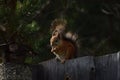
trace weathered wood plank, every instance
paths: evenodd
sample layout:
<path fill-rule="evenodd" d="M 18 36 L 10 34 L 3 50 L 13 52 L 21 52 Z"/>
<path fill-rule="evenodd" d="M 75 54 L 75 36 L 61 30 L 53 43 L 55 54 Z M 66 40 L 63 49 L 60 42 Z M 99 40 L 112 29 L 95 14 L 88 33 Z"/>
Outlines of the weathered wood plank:
<path fill-rule="evenodd" d="M 96 80 L 120 80 L 120 52 L 116 53 L 118 54 L 111 54 L 103 56 L 97 57 L 95 59 L 96 73 Z"/>
<path fill-rule="evenodd" d="M 119 52 L 115 54 L 103 55 L 105 56 L 94 57 L 90 56 L 77 58 L 78 59 L 73 59 L 68 61 L 64 64 L 62 64 L 53 59 L 48 61 L 43 62 L 38 65 L 37 66 L 37 67 L 33 69 L 34 73 L 33 74 L 33 80 L 65 80 L 65 77 L 66 76 L 70 77 L 70 79 L 66 79 L 67 80 L 120 80 L 120 52 Z"/>
<path fill-rule="evenodd" d="M 44 80 L 42 77 L 44 73 L 44 71 L 42 70 L 44 70 L 43 67 L 44 66 L 38 65 L 33 65 L 32 68 L 32 80 Z"/>
<path fill-rule="evenodd" d="M 34 72 L 33 77 L 33 80 L 65 80 L 66 77 L 71 78 L 67 80 L 90 80 L 91 77 L 89 76 L 91 72 L 91 68 L 92 69 L 94 68 L 93 57 L 88 56 L 86 57 L 79 58 L 75 59 L 69 60 L 64 64 L 62 64 L 54 59 L 44 62 L 43 62 L 38 65 L 43 67 L 41 67 L 43 72 L 42 73 L 43 73 L 42 76 L 39 76 L 41 73 L 41 71 L 38 72 L 38 70 L 37 72 L 38 68 L 34 68 L 33 70 Z M 34 76 L 35 75 L 37 74 L 37 76 Z M 38 78 L 35 78 L 36 77 Z"/>

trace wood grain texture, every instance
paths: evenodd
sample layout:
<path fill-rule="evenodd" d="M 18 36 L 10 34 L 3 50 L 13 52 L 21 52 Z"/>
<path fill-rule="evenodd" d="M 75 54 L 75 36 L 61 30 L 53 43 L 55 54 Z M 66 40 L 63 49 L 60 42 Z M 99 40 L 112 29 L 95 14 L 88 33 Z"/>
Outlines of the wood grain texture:
<path fill-rule="evenodd" d="M 98 57 L 95 58 L 96 74 L 96 80 L 120 80 L 120 52 L 117 53 L 113 54 L 111 54 L 107 55 Z"/>
<path fill-rule="evenodd" d="M 113 54 L 112 54 L 96 57 L 89 56 L 77 58 L 75 59 L 69 60 L 64 64 L 62 64 L 54 59 L 43 62 L 36 66 L 34 66 L 33 71 L 33 80 L 120 80 L 120 52 L 117 53 Z"/>
<path fill-rule="evenodd" d="M 33 77 L 34 79 L 33 80 L 40 80 L 41 79 L 41 80 L 65 80 L 66 77 L 69 77 L 70 78 L 70 80 L 90 80 L 90 76 L 89 76 L 90 75 L 90 72 L 92 68 L 94 68 L 93 57 L 87 56 L 87 57 L 77 58 L 77 59 L 68 60 L 68 61 L 67 60 L 65 64 L 61 64 L 60 62 L 55 60 L 55 59 L 52 59 L 52 60 L 46 61 L 39 64 L 40 65 L 33 69 L 34 73 L 36 73 L 36 74 L 33 74 Z M 39 69 L 37 67 L 39 67 L 39 66 L 43 66 L 41 67 L 42 69 L 41 70 L 42 70 L 42 73 L 43 73 L 42 76 L 39 76 L 41 74 L 41 71 L 39 72 L 36 70 L 35 69 Z M 38 76 L 34 76 L 35 75 L 37 74 Z M 35 79 L 37 77 L 38 79 Z M 36 71 L 37 71 L 37 72 Z M 35 77 L 35 78 L 34 77 Z"/>

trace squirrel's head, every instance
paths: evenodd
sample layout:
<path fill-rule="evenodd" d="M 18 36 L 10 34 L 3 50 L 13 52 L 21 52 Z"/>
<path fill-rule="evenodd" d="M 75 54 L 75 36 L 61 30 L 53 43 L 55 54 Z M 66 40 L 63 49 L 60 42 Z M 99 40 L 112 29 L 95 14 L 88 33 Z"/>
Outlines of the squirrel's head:
<path fill-rule="evenodd" d="M 60 39 L 59 32 L 57 32 L 57 31 L 53 33 L 51 38 L 50 41 L 50 45 L 53 46 L 54 46 L 58 44 Z"/>
<path fill-rule="evenodd" d="M 67 21 L 64 19 L 55 19 L 51 24 L 51 32 L 55 31 L 56 30 L 60 32 L 64 32 L 66 28 Z"/>

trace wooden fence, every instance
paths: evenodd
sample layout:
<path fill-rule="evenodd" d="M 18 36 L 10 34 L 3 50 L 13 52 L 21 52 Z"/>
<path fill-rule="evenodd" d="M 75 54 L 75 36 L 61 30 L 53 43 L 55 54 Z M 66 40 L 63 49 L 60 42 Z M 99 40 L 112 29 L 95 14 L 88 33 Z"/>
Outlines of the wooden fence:
<path fill-rule="evenodd" d="M 97 57 L 90 56 L 82 57 L 70 60 L 69 60 L 64 64 L 62 64 L 54 59 L 40 63 L 39 65 L 34 65 L 32 68 L 32 79 L 35 80 L 120 80 L 120 52 L 117 53 L 108 55 Z"/>

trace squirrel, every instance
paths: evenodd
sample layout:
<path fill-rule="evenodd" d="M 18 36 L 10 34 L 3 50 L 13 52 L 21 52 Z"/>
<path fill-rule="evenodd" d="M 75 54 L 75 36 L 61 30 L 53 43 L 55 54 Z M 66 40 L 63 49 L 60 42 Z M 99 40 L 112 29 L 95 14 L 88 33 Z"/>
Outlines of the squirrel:
<path fill-rule="evenodd" d="M 52 37 L 50 39 L 50 44 L 52 48 L 51 47 L 51 51 L 55 56 L 56 54 L 56 59 L 60 60 L 62 62 L 60 63 L 65 63 L 65 61 L 71 59 L 75 57 L 77 52 L 77 45 L 76 41 L 78 37 L 77 34 L 75 34 L 71 32 L 65 32 L 66 26 L 65 28 L 66 24 L 66 21 L 65 20 L 55 19 L 52 24 L 52 28 L 55 28 L 53 29 L 52 30 Z"/>

